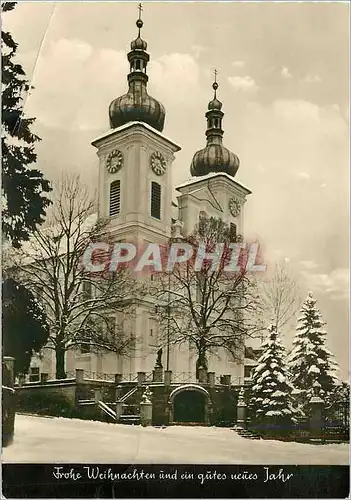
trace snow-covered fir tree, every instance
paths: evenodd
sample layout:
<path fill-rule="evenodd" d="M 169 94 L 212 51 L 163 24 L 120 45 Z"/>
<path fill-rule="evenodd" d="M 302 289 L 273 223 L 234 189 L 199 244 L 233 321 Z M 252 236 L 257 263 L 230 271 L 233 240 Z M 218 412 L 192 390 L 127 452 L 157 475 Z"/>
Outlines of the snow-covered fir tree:
<path fill-rule="evenodd" d="M 289 356 L 289 371 L 291 375 L 291 381 L 295 389 L 293 393 L 296 393 L 301 404 L 305 409 L 314 393 L 313 390 L 313 384 L 318 382 L 320 389 L 320 395 L 326 402 L 336 387 L 340 382 L 337 376 L 338 367 L 333 354 L 326 348 L 326 338 L 327 334 L 325 330 L 320 311 L 316 308 L 316 301 L 310 291 L 300 310 L 301 315 L 298 319 L 292 350 Z"/>
<path fill-rule="evenodd" d="M 259 359 L 258 363 L 253 372 L 248 408 L 252 423 L 254 428 L 261 431 L 281 435 L 287 434 L 290 430 L 296 414 L 291 393 L 293 388 L 288 378 L 287 370 L 285 365 L 286 359 L 286 352 L 276 328 L 273 324 L 268 329 L 268 338 L 262 345 L 263 353 Z"/>
<path fill-rule="evenodd" d="M 23 241 L 28 241 L 31 235 L 44 221 L 47 208 L 51 203 L 47 195 L 52 189 L 49 182 L 44 178 L 42 173 L 37 167 L 37 156 L 35 152 L 35 146 L 40 139 L 31 130 L 36 118 L 26 118 L 24 111 L 24 100 L 31 87 L 23 68 L 17 59 L 17 53 L 18 45 L 13 38 L 10 32 L 1 31 L 2 64 L 2 85 L 1 94 L 2 116 L 2 135 L 1 139 L 2 159 L 2 226 L 3 238 L 9 240 L 13 248 L 20 248 Z M 16 2 L 2 2 L 1 7 L 2 13 L 11 11 L 16 7 Z"/>

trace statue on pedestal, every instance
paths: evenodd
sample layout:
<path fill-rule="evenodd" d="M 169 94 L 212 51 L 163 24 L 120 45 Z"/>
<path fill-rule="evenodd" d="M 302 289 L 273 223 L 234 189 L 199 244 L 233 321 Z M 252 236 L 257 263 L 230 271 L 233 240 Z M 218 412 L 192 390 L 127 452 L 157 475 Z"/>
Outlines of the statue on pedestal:
<path fill-rule="evenodd" d="M 155 368 L 163 368 L 162 361 L 162 355 L 163 351 L 161 347 L 157 352 L 157 356 L 155 366 Z"/>

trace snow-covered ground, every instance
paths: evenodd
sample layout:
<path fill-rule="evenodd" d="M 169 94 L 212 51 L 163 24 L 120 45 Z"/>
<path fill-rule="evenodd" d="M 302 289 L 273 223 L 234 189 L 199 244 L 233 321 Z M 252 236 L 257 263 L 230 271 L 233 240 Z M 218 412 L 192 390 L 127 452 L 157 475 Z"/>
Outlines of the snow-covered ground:
<path fill-rule="evenodd" d="M 16 420 L 14 444 L 3 450 L 3 462 L 66 462 L 75 463 L 147 463 L 234 464 L 310 464 L 315 465 L 348 464 L 349 448 L 347 444 L 314 445 L 297 443 L 286 443 L 270 440 L 250 440 L 239 436 L 235 431 L 225 428 L 172 426 L 164 429 L 149 427 L 131 426 L 89 421 L 16 415 Z"/>

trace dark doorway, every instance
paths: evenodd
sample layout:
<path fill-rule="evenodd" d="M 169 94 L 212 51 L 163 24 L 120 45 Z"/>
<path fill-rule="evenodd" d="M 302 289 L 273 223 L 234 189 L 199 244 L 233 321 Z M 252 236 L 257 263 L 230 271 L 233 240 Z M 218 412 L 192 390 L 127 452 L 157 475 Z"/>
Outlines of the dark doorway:
<path fill-rule="evenodd" d="M 194 422 L 205 423 L 205 414 L 206 396 L 199 391 L 189 390 L 185 390 L 176 395 L 174 399 L 174 422 Z"/>

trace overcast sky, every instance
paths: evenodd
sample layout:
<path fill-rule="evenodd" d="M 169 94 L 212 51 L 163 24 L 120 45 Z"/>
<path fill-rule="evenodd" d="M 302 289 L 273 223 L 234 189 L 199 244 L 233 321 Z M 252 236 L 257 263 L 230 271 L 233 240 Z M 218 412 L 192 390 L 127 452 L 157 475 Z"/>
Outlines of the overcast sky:
<path fill-rule="evenodd" d="M 264 246 L 267 263 L 285 258 L 297 276 L 303 298 L 311 289 L 317 298 L 329 331 L 329 345 L 336 354 L 345 378 L 348 370 L 348 326 L 349 156 L 349 113 L 348 84 L 349 62 L 348 3 L 144 3 L 142 36 L 147 42 L 151 60 L 148 67 L 149 93 L 166 105 L 166 119 L 164 134 L 182 146 L 173 165 L 174 186 L 188 179 L 191 160 L 194 153 L 205 145 L 205 113 L 212 94 L 213 68 L 219 71 L 219 98 L 223 103 L 224 145 L 240 156 L 241 164 L 236 177 L 254 192 L 245 206 L 247 235 L 258 235 Z M 128 67 L 126 56 L 131 40 L 136 37 L 137 3 L 36 3 L 26 2 L 3 16 L 4 27 L 12 32 L 19 45 L 18 56 L 35 88 L 26 100 L 25 113 L 38 118 L 35 129 L 43 140 L 38 147 L 38 165 L 50 180 L 55 180 L 63 169 L 81 171 L 89 183 L 96 186 L 98 162 L 91 140 L 108 129 L 108 106 L 112 99 L 126 92 Z"/>

